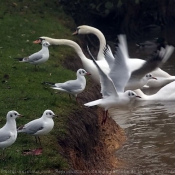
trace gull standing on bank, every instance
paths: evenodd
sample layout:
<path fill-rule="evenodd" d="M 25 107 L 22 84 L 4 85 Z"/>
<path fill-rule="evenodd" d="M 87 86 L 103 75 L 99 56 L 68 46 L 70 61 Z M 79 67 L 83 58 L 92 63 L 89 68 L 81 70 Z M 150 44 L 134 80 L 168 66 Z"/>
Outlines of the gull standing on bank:
<path fill-rule="evenodd" d="M 19 58 L 17 59 L 21 62 L 26 62 L 32 64 L 34 64 L 36 69 L 36 65 L 41 64 L 45 62 L 49 59 L 49 51 L 48 47 L 50 46 L 50 43 L 46 41 L 43 40 L 41 44 L 42 44 L 42 49 L 39 51 L 29 56 L 23 58 Z"/>
<path fill-rule="evenodd" d="M 16 119 L 18 117 L 23 116 L 16 111 L 12 110 L 7 113 L 6 119 L 6 123 L 0 130 L 0 148 L 4 149 L 3 150 L 3 153 L 1 154 L 4 154 L 4 150 L 7 147 L 12 145 L 16 140 L 17 136 Z"/>
<path fill-rule="evenodd" d="M 91 74 L 87 72 L 83 69 L 78 69 L 76 75 L 77 75 L 77 79 L 73 80 L 70 80 L 63 83 L 58 83 L 44 82 L 44 83 L 53 86 L 50 88 L 57 90 L 65 92 L 69 94 L 69 98 L 71 93 L 73 95 L 76 97 L 76 101 L 78 102 L 78 98 L 77 95 L 83 91 L 85 89 L 86 85 L 86 78 L 83 76 L 87 75 L 91 75 Z"/>

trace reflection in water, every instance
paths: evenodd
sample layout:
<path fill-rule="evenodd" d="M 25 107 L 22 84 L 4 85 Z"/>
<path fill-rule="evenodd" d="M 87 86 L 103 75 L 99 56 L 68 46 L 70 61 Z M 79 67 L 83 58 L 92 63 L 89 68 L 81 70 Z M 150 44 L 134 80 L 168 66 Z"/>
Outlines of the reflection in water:
<path fill-rule="evenodd" d="M 160 170 L 175 169 L 175 106 L 174 102 L 163 102 L 165 103 L 157 102 L 150 103 L 140 102 L 138 103 L 131 110 L 121 109 L 116 109 L 110 110 L 110 116 L 123 128 L 124 128 L 127 136 L 127 140 L 121 149 L 117 151 L 117 157 L 124 161 L 126 165 L 125 169 L 134 170 L 138 169 L 141 170 L 147 170 L 151 169 L 155 172 L 158 171 L 160 175 Z M 162 174 L 166 174 L 165 172 Z"/>
<path fill-rule="evenodd" d="M 175 101 L 163 102 L 140 101 L 136 103 L 129 109 L 124 108 L 122 109 L 111 109 L 109 112 L 110 116 L 124 129 L 126 133 L 127 139 L 126 143 L 117 151 L 117 158 L 121 159 L 126 164 L 121 169 L 117 170 L 118 174 L 149 174 L 157 174 L 162 175 L 175 174 Z M 163 69 L 172 75 L 175 75 L 175 52 L 168 62 L 163 67 Z M 130 49 L 129 53 L 131 57 L 142 57 L 136 53 L 136 48 L 134 43 L 130 43 L 129 47 Z M 158 89 L 154 90 L 146 90 L 144 93 L 149 94 L 155 93 Z"/>

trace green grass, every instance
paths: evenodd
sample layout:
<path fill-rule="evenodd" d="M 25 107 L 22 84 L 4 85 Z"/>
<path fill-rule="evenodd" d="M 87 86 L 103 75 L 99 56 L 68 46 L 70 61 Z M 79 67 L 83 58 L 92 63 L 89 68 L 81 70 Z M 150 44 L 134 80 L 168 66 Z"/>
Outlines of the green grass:
<path fill-rule="evenodd" d="M 74 25 L 71 18 L 67 17 L 59 6 L 52 1 L 42 0 L 43 1 L 35 0 L 18 0 L 14 1 L 6 0 L 2 0 L 0 7 L 0 24 L 1 28 L 0 33 L 0 101 L 0 128 L 6 123 L 6 115 L 8 111 L 15 110 L 24 115 L 24 118 L 17 118 L 17 125 L 19 126 L 28 122 L 41 116 L 45 109 L 50 109 L 60 117 L 54 119 L 55 123 L 54 129 L 47 135 L 41 137 L 41 140 L 43 148 L 43 154 L 38 156 L 24 156 L 21 154 L 22 150 L 36 148 L 35 140 L 33 136 L 27 135 L 23 133 L 19 133 L 16 142 L 5 150 L 6 157 L 5 161 L 0 158 L 0 174 L 11 174 L 15 172 L 14 174 L 22 174 L 19 172 L 30 171 L 35 171 L 44 172 L 41 174 L 48 174 L 43 171 L 50 171 L 63 170 L 69 167 L 67 161 L 59 153 L 59 146 L 57 142 L 57 137 L 63 136 L 66 131 L 65 126 L 67 118 L 71 111 L 77 108 L 75 100 L 70 101 L 68 95 L 64 93 L 59 93 L 55 94 L 55 91 L 46 86 L 41 83 L 45 81 L 56 82 L 63 82 L 67 80 L 76 78 L 76 73 L 66 69 L 61 64 L 64 56 L 74 54 L 73 50 L 67 47 L 50 47 L 49 49 L 51 54 L 48 61 L 39 67 L 38 71 L 35 72 L 34 65 L 26 63 L 20 63 L 13 58 L 18 57 L 22 57 L 27 56 L 41 49 L 41 45 L 36 45 L 31 42 L 37 39 L 41 36 L 49 36 L 55 38 L 63 38 L 72 39 L 71 33 L 72 33 L 71 27 Z"/>

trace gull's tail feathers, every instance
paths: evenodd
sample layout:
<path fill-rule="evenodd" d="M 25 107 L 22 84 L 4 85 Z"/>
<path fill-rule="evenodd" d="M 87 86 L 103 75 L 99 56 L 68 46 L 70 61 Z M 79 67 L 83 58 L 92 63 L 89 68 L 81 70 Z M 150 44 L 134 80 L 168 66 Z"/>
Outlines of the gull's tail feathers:
<path fill-rule="evenodd" d="M 45 84 L 49 85 L 53 87 L 55 87 L 55 83 L 49 82 L 43 82 L 43 84 Z"/>

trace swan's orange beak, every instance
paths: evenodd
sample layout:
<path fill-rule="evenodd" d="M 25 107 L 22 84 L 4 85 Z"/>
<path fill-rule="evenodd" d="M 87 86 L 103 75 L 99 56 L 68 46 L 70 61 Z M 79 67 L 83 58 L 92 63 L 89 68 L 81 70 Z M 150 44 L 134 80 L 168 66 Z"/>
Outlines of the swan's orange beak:
<path fill-rule="evenodd" d="M 78 34 L 77 29 L 76 31 L 71 34 L 73 35 L 77 35 Z"/>
<path fill-rule="evenodd" d="M 35 44 L 40 44 L 41 42 L 41 40 L 39 39 L 32 42 Z"/>

